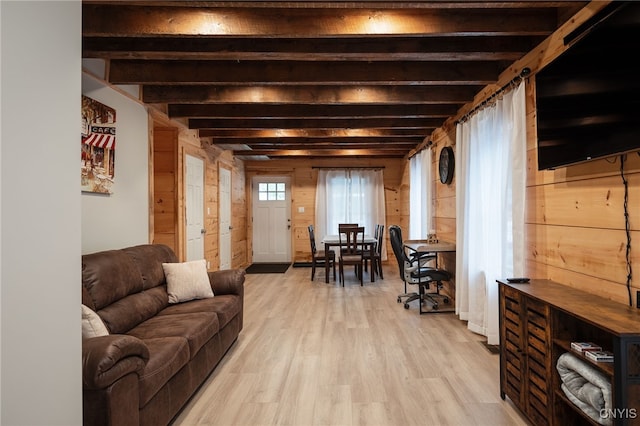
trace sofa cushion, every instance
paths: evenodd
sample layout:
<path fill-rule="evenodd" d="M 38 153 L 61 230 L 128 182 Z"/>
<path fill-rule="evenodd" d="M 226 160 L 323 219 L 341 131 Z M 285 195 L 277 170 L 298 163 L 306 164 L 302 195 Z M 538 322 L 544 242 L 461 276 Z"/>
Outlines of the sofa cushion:
<path fill-rule="evenodd" d="M 117 301 L 105 307 L 97 312 L 103 320 L 111 333 L 126 334 L 130 330 L 144 321 L 153 317 L 165 307 L 168 306 L 168 301 L 165 287 L 155 287 L 136 294 L 131 295 Z"/>
<path fill-rule="evenodd" d="M 189 359 L 193 358 L 202 346 L 219 331 L 219 324 L 217 315 L 212 312 L 198 312 L 194 313 L 190 313 L 171 315 L 160 315 L 153 317 L 130 330 L 128 334 L 144 340 L 155 338 L 172 337 L 180 336 L 187 340 L 189 348 Z"/>
<path fill-rule="evenodd" d="M 142 291 L 143 285 L 141 274 L 132 259 L 122 250 L 111 250 L 97 253 L 82 255 L 82 282 L 93 302 L 97 311 L 129 295 Z"/>
<path fill-rule="evenodd" d="M 124 250 L 110 250 L 82 256 L 82 283 L 84 288 L 83 295 L 83 303 L 98 313 L 110 332 L 116 334 L 122 334 L 144 321 L 154 316 L 162 309 L 168 305 L 168 300 L 165 285 L 145 289 L 142 275 L 133 257 Z M 159 261 L 156 268 L 163 269 Z"/>
<path fill-rule="evenodd" d="M 140 407 L 146 405 L 159 390 L 183 367 L 187 364 L 190 358 L 189 351 L 189 346 L 187 340 L 182 337 L 161 337 L 157 338 L 149 338 L 143 340 L 149 350 L 149 360 L 140 376 L 139 384 L 140 386 Z"/>
<path fill-rule="evenodd" d="M 143 289 L 148 289 L 166 284 L 164 272 L 162 267 L 162 263 L 178 262 L 176 255 L 170 247 L 162 244 L 145 244 L 122 249 L 132 260 L 136 265 L 141 275 L 143 282 Z"/>
<path fill-rule="evenodd" d="M 205 259 L 179 263 L 162 263 L 167 283 L 167 290 L 169 303 L 178 303 L 195 299 L 210 298 L 214 296 L 209 280 Z"/>
<path fill-rule="evenodd" d="M 242 298 L 237 295 L 217 295 L 216 297 L 208 299 L 194 300 L 187 303 L 182 303 L 170 305 L 158 314 L 160 316 L 164 315 L 179 314 L 198 312 L 214 312 L 218 315 L 219 327 L 222 328 L 237 315 L 241 313 L 242 307 Z"/>
<path fill-rule="evenodd" d="M 82 339 L 108 335 L 109 333 L 101 318 L 92 310 L 85 305 L 81 305 L 82 313 Z"/>

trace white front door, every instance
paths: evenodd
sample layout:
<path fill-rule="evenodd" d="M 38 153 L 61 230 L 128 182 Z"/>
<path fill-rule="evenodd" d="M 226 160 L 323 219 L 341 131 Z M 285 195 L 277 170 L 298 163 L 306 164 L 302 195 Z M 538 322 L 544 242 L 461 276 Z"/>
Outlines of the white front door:
<path fill-rule="evenodd" d="M 231 269 L 231 232 L 232 228 L 231 223 L 231 171 L 220 166 L 219 171 L 219 261 L 220 263 L 219 270 Z"/>
<path fill-rule="evenodd" d="M 291 262 L 291 212 L 290 181 L 289 177 L 257 176 L 252 179 L 253 229 L 253 263 L 276 262 Z"/>
<path fill-rule="evenodd" d="M 185 173 L 185 185 L 186 203 L 185 207 L 186 227 L 186 261 L 204 259 L 204 235 L 205 231 L 204 224 L 204 162 L 202 159 L 188 155 L 185 155 L 186 168 Z"/>

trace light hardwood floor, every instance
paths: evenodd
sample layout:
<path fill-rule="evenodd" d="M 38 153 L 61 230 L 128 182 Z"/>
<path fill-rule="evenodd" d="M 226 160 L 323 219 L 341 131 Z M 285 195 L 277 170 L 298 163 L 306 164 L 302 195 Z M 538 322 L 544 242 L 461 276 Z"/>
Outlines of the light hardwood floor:
<path fill-rule="evenodd" d="M 291 268 L 284 274 L 255 274 L 246 276 L 244 327 L 237 341 L 199 391 L 174 421 L 173 426 L 212 425 L 290 425 L 297 426 L 330 425 L 344 426 L 359 425 L 399 426 L 414 425 L 528 425 L 509 400 L 502 401 L 499 394 L 499 356 L 491 353 L 483 344 L 484 338 L 467 330 L 466 325 L 452 313 L 418 315 L 416 301 L 408 311 L 395 298 L 404 289 L 396 268 L 390 263 L 384 267 L 384 279 L 371 283 L 367 274 L 364 287 L 360 286 L 352 271 L 345 271 L 346 283 L 344 288 L 332 280 L 326 285 L 323 270 L 317 272 L 314 282 L 310 280 L 310 268 Z"/>

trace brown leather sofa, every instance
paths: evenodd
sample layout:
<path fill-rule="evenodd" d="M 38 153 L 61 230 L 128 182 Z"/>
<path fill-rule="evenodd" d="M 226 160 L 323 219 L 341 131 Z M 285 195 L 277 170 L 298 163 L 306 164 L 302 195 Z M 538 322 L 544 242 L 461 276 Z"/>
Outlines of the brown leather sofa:
<path fill-rule="evenodd" d="M 82 303 L 98 314 L 110 334 L 83 339 L 83 421 L 85 425 L 166 425 L 171 421 L 209 375 L 237 339 L 243 326 L 243 304 L 245 271 L 241 269 L 217 271 L 207 273 L 215 297 L 172 304 L 168 301 L 167 285 L 162 263 L 178 263 L 175 253 L 168 246 L 151 244 L 82 255 Z"/>

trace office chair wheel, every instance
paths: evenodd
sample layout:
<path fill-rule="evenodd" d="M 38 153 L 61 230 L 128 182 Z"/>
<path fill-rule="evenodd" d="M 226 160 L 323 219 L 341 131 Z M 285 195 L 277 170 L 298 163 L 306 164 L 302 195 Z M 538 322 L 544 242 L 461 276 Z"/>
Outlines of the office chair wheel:
<path fill-rule="evenodd" d="M 398 296 L 397 299 L 397 303 L 401 303 L 402 301 L 400 296 Z"/>
<path fill-rule="evenodd" d="M 409 309 L 410 307 L 411 306 L 407 303 L 405 303 L 404 306 L 405 309 Z"/>

